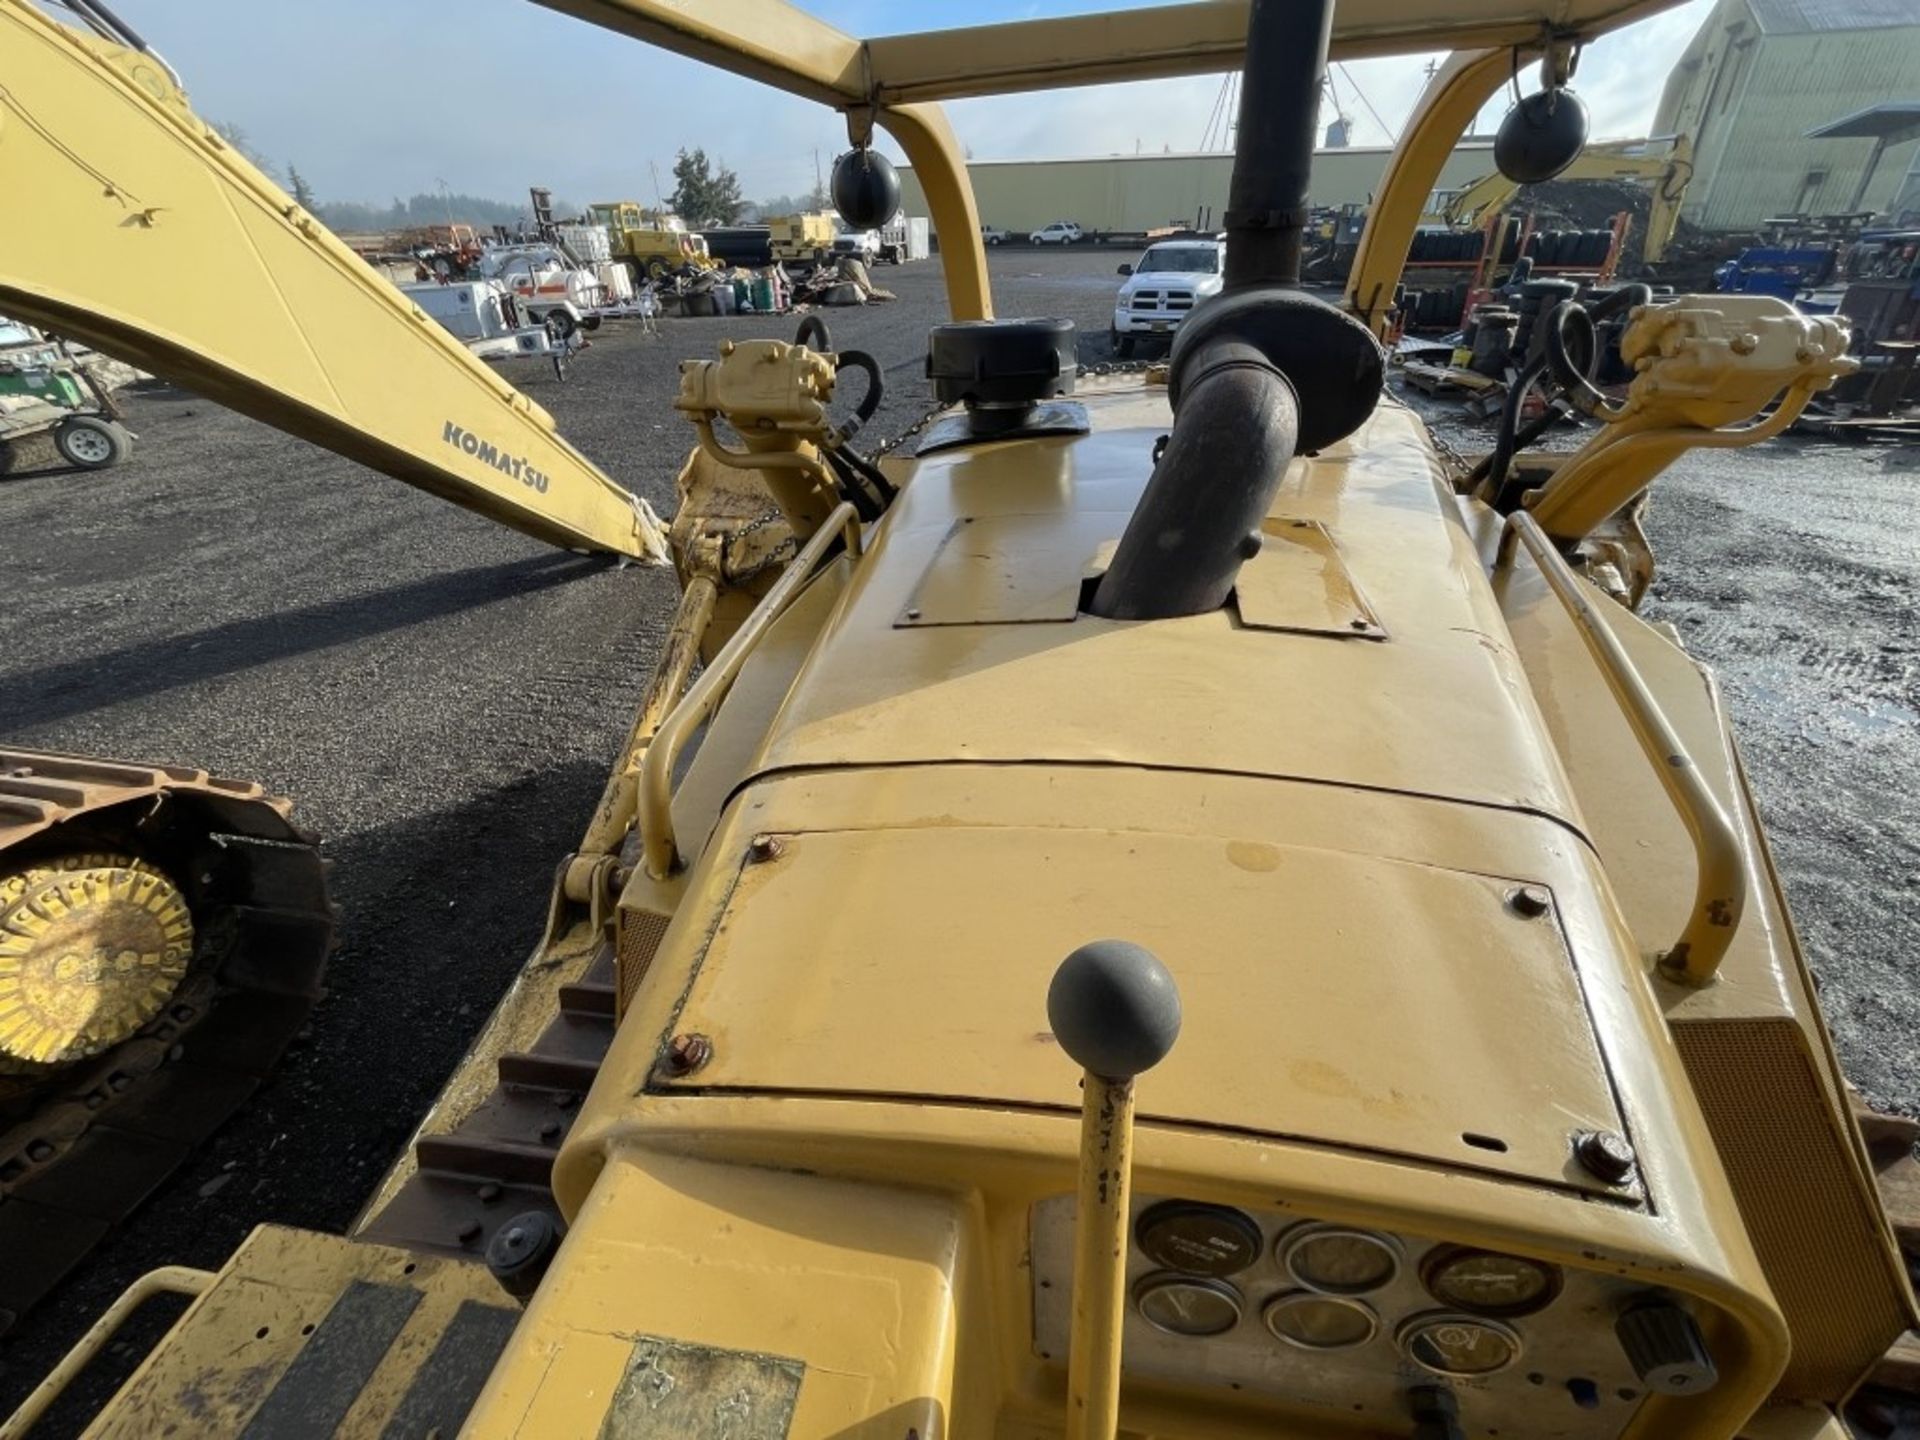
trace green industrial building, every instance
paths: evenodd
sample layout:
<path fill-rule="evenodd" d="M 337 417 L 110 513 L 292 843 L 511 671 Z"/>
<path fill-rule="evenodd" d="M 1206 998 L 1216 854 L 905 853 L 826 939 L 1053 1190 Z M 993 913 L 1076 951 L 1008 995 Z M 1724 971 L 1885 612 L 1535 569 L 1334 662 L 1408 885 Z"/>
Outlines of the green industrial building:
<path fill-rule="evenodd" d="M 971 161 L 968 166 L 982 223 L 1023 235 L 1056 220 L 1072 221 L 1089 230 L 1138 232 L 1171 225 L 1213 228 L 1223 224 L 1233 157 L 1226 153 L 1169 153 L 1076 159 Z M 1317 150 L 1313 162 L 1311 202 L 1332 207 L 1367 204 L 1380 183 L 1392 150 L 1388 147 L 1342 147 Z M 1490 140 L 1464 141 L 1447 161 L 1441 176 L 1442 190 L 1458 189 L 1493 172 Z M 910 168 L 902 168 L 903 202 L 908 213 L 926 213 L 926 201 Z"/>
<path fill-rule="evenodd" d="M 1807 133 L 1889 103 L 1920 101 L 1920 0 L 1721 0 L 1674 67 L 1663 92 L 1653 134 L 1686 133 L 1693 138 L 1696 170 L 1682 208 L 1683 218 L 1706 231 L 1750 232 L 1769 218 L 1797 214 L 1830 215 L 1865 209 L 1892 216 L 1920 205 L 1914 172 L 1920 157 L 1920 137 L 1884 143 L 1862 126 L 1849 138 L 1814 138 Z"/>
<path fill-rule="evenodd" d="M 1831 215 L 1859 209 L 1920 219 L 1920 113 L 1920 0 L 1721 0 L 1673 67 L 1649 135 L 1688 135 L 1694 145 L 1694 172 L 1681 213 L 1697 228 L 1722 233 L 1751 232 L 1771 217 L 1798 214 Z M 973 161 L 968 164 L 983 223 L 1022 235 L 1057 219 L 1092 230 L 1142 231 L 1169 225 L 1219 226 L 1224 212 L 1233 157 L 1224 153 L 1179 153 L 1058 159 Z M 1391 151 L 1385 147 L 1335 147 L 1315 154 L 1311 197 L 1317 206 L 1365 205 L 1379 186 Z M 1443 171 L 1437 193 L 1460 189 L 1493 171 L 1489 140 L 1469 139 L 1456 149 Z M 926 213 L 924 197 L 909 169 L 902 172 L 908 212 Z M 1821 138 L 1808 132 L 1837 128 L 1842 134 Z"/>

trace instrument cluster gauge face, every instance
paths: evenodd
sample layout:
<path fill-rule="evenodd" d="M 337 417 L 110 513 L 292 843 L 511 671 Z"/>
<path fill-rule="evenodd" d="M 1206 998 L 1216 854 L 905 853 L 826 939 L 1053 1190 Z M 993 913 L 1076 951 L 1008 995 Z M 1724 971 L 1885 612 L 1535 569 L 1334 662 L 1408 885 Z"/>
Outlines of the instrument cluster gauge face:
<path fill-rule="evenodd" d="M 1135 1286 L 1134 1299 L 1142 1318 L 1159 1330 L 1177 1336 L 1197 1338 L 1222 1334 L 1238 1326 L 1244 1312 L 1243 1300 L 1235 1287 L 1221 1280 L 1155 1272 L 1144 1277 Z"/>
<path fill-rule="evenodd" d="M 1457 1246 L 1435 1251 L 1422 1266 L 1422 1280 L 1429 1293 L 1442 1304 L 1486 1316 L 1510 1318 L 1532 1314 L 1548 1305 L 1559 1294 L 1563 1274 L 1553 1265 L 1521 1257 Z"/>
<path fill-rule="evenodd" d="M 1374 1311 L 1360 1300 L 1301 1291 L 1281 1295 L 1267 1305 L 1263 1317 L 1270 1332 L 1282 1342 L 1301 1349 L 1315 1351 L 1343 1350 L 1366 1343 L 1378 1332 L 1379 1323 Z"/>
<path fill-rule="evenodd" d="M 1400 1253 L 1396 1242 L 1383 1234 L 1331 1224 L 1309 1223 L 1284 1233 L 1277 1242 L 1276 1257 L 1281 1268 L 1302 1286 L 1325 1294 L 1347 1296 L 1367 1294 L 1388 1284 L 1399 1271 Z"/>
<path fill-rule="evenodd" d="M 1136 1238 L 1142 1253 L 1158 1267 L 1197 1276 L 1224 1278 L 1248 1268 L 1259 1259 L 1263 1246 L 1262 1231 L 1250 1217 L 1230 1207 L 1173 1199 L 1153 1205 L 1141 1214 L 1136 1224 Z"/>
<path fill-rule="evenodd" d="M 1521 1343 L 1517 1333 L 1499 1322 L 1475 1316 L 1442 1312 L 1416 1316 L 1402 1324 L 1396 1339 L 1402 1352 L 1411 1361 L 1436 1374 L 1459 1379 L 1491 1375 L 1511 1365 L 1521 1354 Z"/>

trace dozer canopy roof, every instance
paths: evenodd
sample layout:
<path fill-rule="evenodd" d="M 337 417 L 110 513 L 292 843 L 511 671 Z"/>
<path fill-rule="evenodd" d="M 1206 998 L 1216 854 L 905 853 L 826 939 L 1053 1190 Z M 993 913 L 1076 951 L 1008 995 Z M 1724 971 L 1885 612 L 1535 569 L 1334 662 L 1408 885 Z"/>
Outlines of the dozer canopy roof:
<path fill-rule="evenodd" d="M 1214 0 L 861 39 L 847 34 L 784 0 L 703 0 L 695 7 L 678 0 L 539 0 L 549 7 L 836 107 L 858 104 L 883 105 L 1236 69 L 1243 63 L 1249 0 Z M 1329 58 L 1334 60 L 1432 50 L 1535 47 L 1548 38 L 1587 39 L 1670 7 L 1678 0 L 1339 0 Z"/>

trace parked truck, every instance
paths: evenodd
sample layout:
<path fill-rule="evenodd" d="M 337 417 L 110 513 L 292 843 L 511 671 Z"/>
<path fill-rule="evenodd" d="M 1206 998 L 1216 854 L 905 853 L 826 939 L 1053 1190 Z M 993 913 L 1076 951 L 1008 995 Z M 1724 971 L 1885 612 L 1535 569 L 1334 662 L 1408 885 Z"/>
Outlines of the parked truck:
<path fill-rule="evenodd" d="M 908 261 L 928 259 L 930 251 L 930 225 L 927 217 L 900 214 L 880 232 L 879 258 L 882 262 L 897 264 Z"/>

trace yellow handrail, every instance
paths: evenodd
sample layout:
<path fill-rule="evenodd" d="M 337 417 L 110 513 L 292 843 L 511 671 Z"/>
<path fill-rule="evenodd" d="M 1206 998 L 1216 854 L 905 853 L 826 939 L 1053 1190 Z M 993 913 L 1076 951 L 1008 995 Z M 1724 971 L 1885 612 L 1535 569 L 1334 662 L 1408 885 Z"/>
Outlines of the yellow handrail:
<path fill-rule="evenodd" d="M 1580 581 L 1531 514 L 1516 512 L 1508 518 L 1508 534 L 1526 547 L 1545 582 L 1568 611 L 1693 842 L 1698 866 L 1694 903 L 1680 937 L 1657 958 L 1661 974 L 1677 982 L 1700 987 L 1713 979 L 1738 927 L 1746 903 L 1747 877 L 1742 848 L 1728 816 L 1707 785 L 1613 630 L 1598 613 Z"/>
<path fill-rule="evenodd" d="M 143 1275 L 122 1293 L 0 1427 L 0 1440 L 19 1440 L 39 1421 L 43 1414 L 91 1362 L 136 1309 L 159 1294 L 177 1294 L 198 1297 L 211 1287 L 217 1277 L 213 1272 L 178 1266 L 165 1266 Z"/>
<path fill-rule="evenodd" d="M 833 542 L 845 537 L 850 554 L 859 554 L 858 517 L 852 505 L 842 502 L 807 541 L 761 601 L 664 721 L 643 756 L 639 788 L 640 821 L 646 873 L 658 880 L 671 876 L 680 863 L 671 815 L 671 782 L 677 757 L 688 735 L 713 712 L 763 634 L 793 601 Z"/>

